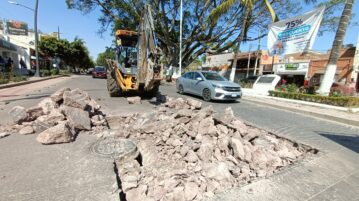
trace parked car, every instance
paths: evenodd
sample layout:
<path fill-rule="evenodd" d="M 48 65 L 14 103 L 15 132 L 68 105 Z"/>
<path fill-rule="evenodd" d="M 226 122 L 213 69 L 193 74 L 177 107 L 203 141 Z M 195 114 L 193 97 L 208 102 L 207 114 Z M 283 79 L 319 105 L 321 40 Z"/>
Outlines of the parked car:
<path fill-rule="evenodd" d="M 238 84 L 228 81 L 227 79 L 215 72 L 207 71 L 191 71 L 184 74 L 176 80 L 176 85 L 178 93 L 182 94 L 187 93 L 200 96 L 206 101 L 215 100 L 236 100 L 241 98 L 242 94 L 241 88 Z"/>
<path fill-rule="evenodd" d="M 95 78 L 106 78 L 106 68 L 102 66 L 96 66 L 92 71 L 92 77 Z"/>

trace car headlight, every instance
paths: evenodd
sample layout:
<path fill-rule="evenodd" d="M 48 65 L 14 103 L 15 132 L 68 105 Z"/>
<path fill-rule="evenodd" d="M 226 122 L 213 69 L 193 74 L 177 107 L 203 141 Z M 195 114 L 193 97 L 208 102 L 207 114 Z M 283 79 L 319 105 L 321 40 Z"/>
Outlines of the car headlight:
<path fill-rule="evenodd" d="M 215 88 L 222 88 L 224 87 L 214 84 L 211 85 Z"/>

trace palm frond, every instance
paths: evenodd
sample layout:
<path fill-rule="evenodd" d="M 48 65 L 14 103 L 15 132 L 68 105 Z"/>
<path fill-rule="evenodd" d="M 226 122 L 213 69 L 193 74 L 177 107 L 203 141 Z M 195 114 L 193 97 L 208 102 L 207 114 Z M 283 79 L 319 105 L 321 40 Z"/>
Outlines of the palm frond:
<path fill-rule="evenodd" d="M 279 19 L 273 8 L 270 3 L 269 0 L 264 0 L 264 2 L 271 16 L 273 22 L 277 22 Z"/>
<path fill-rule="evenodd" d="M 212 10 L 209 16 L 209 18 L 212 24 L 215 24 L 221 16 L 222 15 L 226 13 L 230 8 L 237 0 L 226 0 L 217 7 Z M 244 0 L 240 0 L 242 1 Z"/>

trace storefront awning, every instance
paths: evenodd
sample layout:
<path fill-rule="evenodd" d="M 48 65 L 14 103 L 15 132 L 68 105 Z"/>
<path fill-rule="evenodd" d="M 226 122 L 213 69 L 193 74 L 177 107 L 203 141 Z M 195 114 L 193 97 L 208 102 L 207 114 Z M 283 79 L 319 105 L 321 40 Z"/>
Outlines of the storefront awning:
<path fill-rule="evenodd" d="M 17 49 L 16 45 L 13 44 L 5 40 L 1 39 L 0 40 L 0 47 L 6 49 L 10 51 L 17 51 Z"/>

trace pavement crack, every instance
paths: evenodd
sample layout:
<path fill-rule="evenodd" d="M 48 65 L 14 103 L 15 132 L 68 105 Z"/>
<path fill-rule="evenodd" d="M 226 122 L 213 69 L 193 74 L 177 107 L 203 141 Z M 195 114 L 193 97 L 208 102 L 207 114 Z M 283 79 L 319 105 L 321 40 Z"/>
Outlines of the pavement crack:
<path fill-rule="evenodd" d="M 122 182 L 119 176 L 118 171 L 117 165 L 115 161 L 115 159 L 113 163 L 114 167 L 114 172 L 116 176 L 117 185 L 117 189 L 118 188 L 120 192 L 119 193 L 119 200 L 122 201 L 127 201 L 126 196 L 127 195 L 123 192 L 122 187 Z"/>

